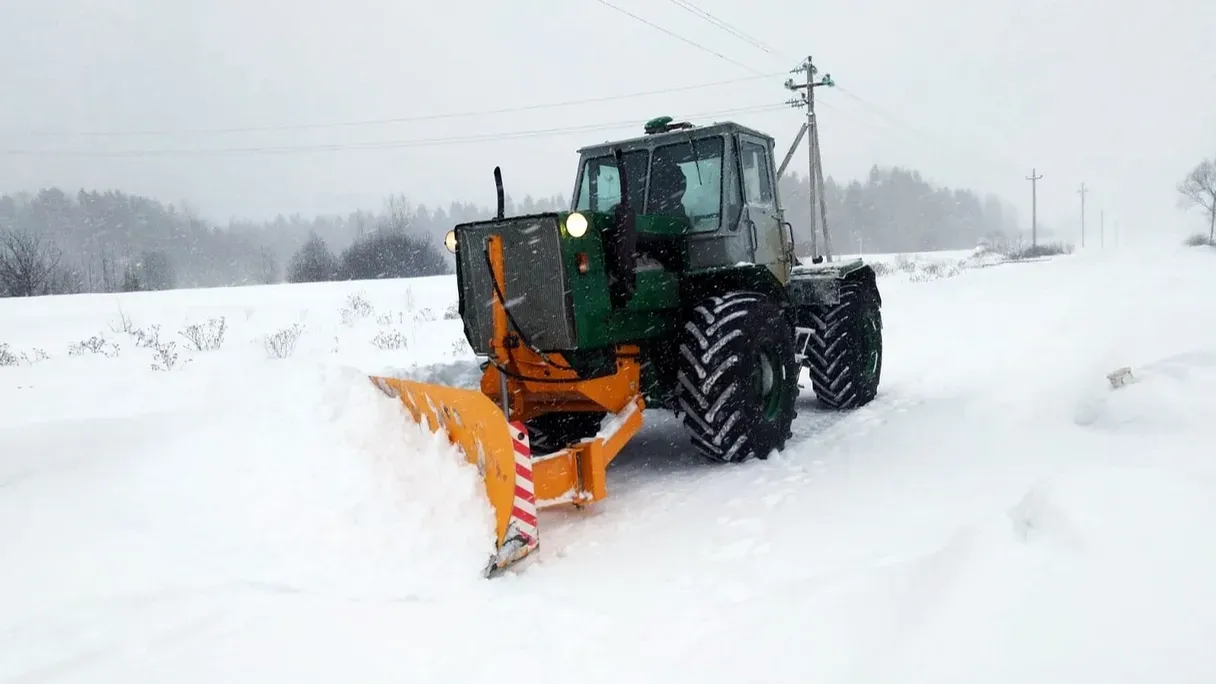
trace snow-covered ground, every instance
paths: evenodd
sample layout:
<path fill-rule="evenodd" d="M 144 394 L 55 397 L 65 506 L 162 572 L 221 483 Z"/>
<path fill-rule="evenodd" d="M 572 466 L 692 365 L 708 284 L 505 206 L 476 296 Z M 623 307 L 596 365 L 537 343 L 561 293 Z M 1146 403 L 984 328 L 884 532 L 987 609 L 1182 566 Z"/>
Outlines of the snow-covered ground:
<path fill-rule="evenodd" d="M 723 468 L 704 464 L 688 452 L 680 427 L 659 412 L 609 471 L 610 498 L 586 510 L 542 513 L 540 555 L 516 572 L 488 582 L 478 575 L 490 545 L 489 514 L 475 475 L 443 438 L 427 433 L 364 380 L 370 371 L 474 381 L 458 320 L 444 318 L 456 298 L 449 278 L 0 301 L 0 479 L 0 682 L 570 682 L 1216 682 L 1216 448 L 1216 256 L 1199 249 L 1153 251 L 1108 250 L 982 269 L 992 260 L 939 255 L 882 276 L 887 356 L 879 398 L 864 409 L 842 414 L 821 411 L 805 389 L 793 443 L 776 459 Z M 225 334 L 217 350 L 197 351 L 186 338 L 214 339 L 221 316 Z M 1133 382 L 1114 390 L 1106 374 L 1130 365 Z"/>

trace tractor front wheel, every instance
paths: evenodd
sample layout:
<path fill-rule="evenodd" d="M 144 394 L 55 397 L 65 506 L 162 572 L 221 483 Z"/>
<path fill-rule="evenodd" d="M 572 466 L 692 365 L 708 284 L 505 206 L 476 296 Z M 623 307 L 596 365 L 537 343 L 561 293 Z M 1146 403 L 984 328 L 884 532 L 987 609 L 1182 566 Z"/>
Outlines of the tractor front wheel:
<path fill-rule="evenodd" d="M 753 457 L 766 459 L 773 450 L 783 449 L 790 434 L 798 391 L 798 372 L 792 327 L 777 305 L 760 292 L 734 292 L 707 298 L 692 308 L 679 335 L 676 404 L 697 450 L 712 462 L 741 462 Z"/>

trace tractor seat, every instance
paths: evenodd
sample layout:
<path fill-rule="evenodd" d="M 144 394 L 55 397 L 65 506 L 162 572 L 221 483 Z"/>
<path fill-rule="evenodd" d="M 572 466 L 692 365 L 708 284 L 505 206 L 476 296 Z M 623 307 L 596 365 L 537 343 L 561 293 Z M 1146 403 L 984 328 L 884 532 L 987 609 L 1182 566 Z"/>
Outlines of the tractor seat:
<path fill-rule="evenodd" d="M 639 270 L 648 270 L 662 269 L 678 272 L 683 270 L 683 261 L 682 242 L 680 237 L 672 236 L 658 236 L 639 233 L 636 250 L 636 261 Z M 647 266 L 643 269 L 643 262 Z"/>
<path fill-rule="evenodd" d="M 649 254 L 639 251 L 635 259 L 635 267 L 637 272 L 649 272 L 665 270 L 664 264 Z"/>

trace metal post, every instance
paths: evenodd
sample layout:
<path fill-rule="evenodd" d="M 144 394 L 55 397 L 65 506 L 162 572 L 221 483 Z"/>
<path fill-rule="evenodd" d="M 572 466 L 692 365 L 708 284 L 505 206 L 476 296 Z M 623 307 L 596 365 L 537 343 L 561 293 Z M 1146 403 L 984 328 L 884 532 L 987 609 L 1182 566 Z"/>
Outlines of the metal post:
<path fill-rule="evenodd" d="M 1085 243 L 1085 197 L 1088 191 L 1083 181 L 1079 190 L 1078 191 L 1081 197 L 1081 245 L 1084 249 Z"/>
<path fill-rule="evenodd" d="M 823 233 L 825 261 L 832 262 L 832 247 L 830 233 L 827 229 L 826 196 L 817 126 L 813 130 L 812 136 L 813 150 L 816 172 L 815 178 L 816 188 L 816 196 L 818 200 L 820 224 Z"/>
<path fill-rule="evenodd" d="M 1032 169 L 1032 174 L 1026 179 L 1031 181 L 1032 185 L 1032 247 L 1037 247 L 1037 181 L 1041 179 L 1042 175 L 1037 174 L 1037 169 Z"/>
<path fill-rule="evenodd" d="M 817 127 L 815 122 L 813 93 L 815 68 L 810 55 L 805 61 L 805 97 L 807 105 L 807 123 L 809 135 L 808 144 L 808 184 L 810 201 L 809 206 L 812 225 L 812 258 L 819 257 L 818 246 L 816 232 L 825 228 L 819 222 L 819 217 L 817 212 L 819 199 L 817 183 L 815 139 L 817 134 Z"/>
<path fill-rule="evenodd" d="M 781 163 L 777 171 L 777 180 L 779 181 L 792 158 L 798 146 L 801 142 L 808 130 L 808 125 L 804 123 Z"/>

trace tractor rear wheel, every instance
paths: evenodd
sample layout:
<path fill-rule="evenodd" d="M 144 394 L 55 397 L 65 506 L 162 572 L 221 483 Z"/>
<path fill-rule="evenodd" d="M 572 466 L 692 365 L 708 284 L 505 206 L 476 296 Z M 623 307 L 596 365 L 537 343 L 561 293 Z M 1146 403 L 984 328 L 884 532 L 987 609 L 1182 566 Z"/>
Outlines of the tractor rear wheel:
<path fill-rule="evenodd" d="M 542 415 L 525 422 L 529 435 L 529 445 L 534 455 L 543 455 L 558 451 L 572 444 L 595 435 L 598 431 L 606 412 L 555 412 Z"/>
<path fill-rule="evenodd" d="M 761 293 L 741 291 L 706 298 L 692 309 L 679 336 L 676 405 L 695 447 L 707 459 L 719 462 L 741 462 L 753 457 L 764 459 L 774 450 L 781 450 L 790 435 L 798 389 L 798 371 L 792 326 L 775 303 Z"/>
<path fill-rule="evenodd" d="M 803 363 L 807 367 L 816 397 L 824 406 L 840 410 L 857 408 L 866 405 L 876 397 L 882 366 L 882 321 L 879 301 L 870 285 L 861 281 L 846 280 L 840 283 L 840 298 L 837 304 L 803 308 L 799 313 L 800 324 L 810 330 Z"/>

